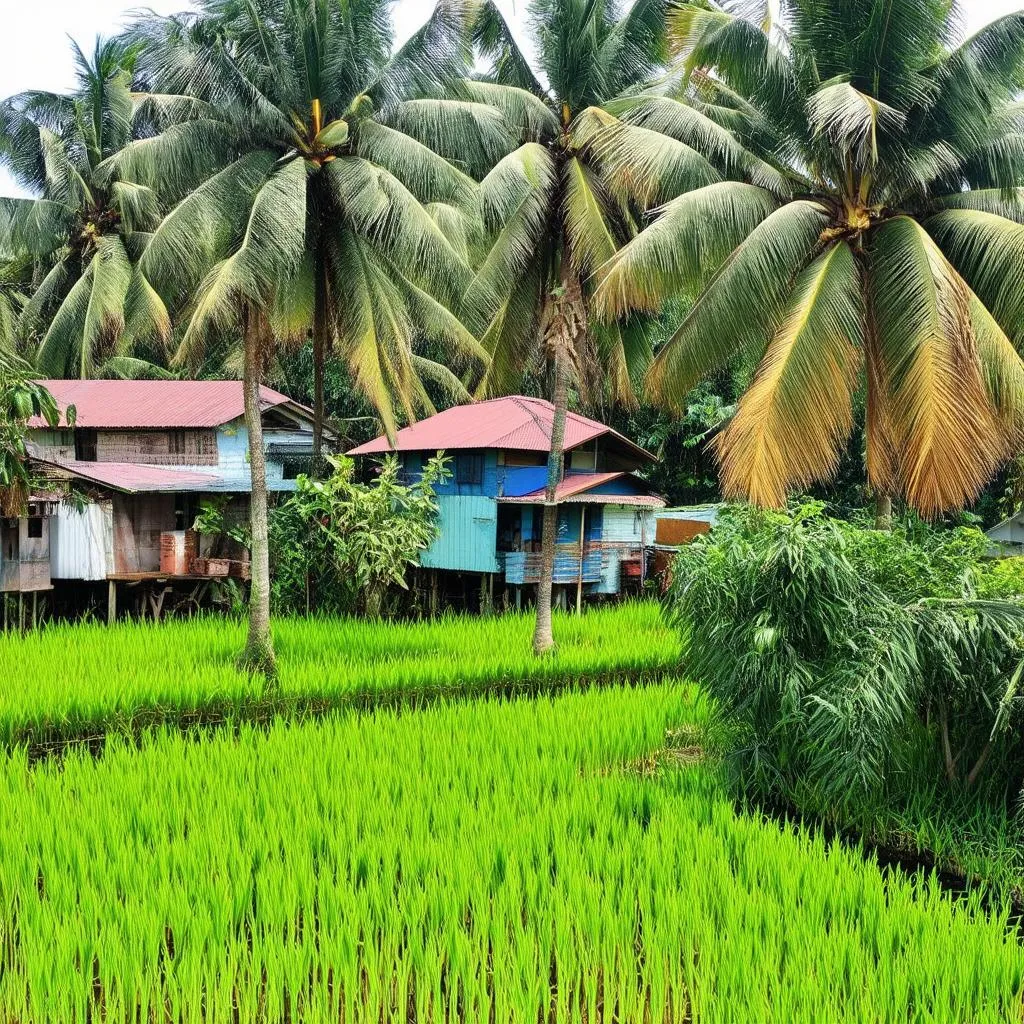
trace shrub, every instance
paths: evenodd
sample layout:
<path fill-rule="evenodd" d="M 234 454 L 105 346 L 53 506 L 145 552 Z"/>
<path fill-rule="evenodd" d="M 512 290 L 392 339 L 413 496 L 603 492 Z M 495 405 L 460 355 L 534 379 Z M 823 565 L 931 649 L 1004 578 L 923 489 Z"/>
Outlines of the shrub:
<path fill-rule="evenodd" d="M 681 627 L 687 671 L 710 690 L 734 736 L 733 762 L 744 785 L 758 793 L 792 795 L 812 789 L 823 803 L 838 804 L 876 792 L 894 769 L 907 767 L 905 755 L 921 722 L 927 721 L 949 778 L 973 785 L 1016 710 L 1015 665 L 1019 661 L 1021 612 L 1016 604 L 978 599 L 979 558 L 985 547 L 984 537 L 971 528 L 916 536 L 917 527 L 883 533 L 825 517 L 820 504 L 807 504 L 784 514 L 739 507 L 725 511 L 714 531 L 685 548 L 677 560 L 667 605 L 674 622 Z"/>
<path fill-rule="evenodd" d="M 353 480 L 354 462 L 342 456 L 326 458 L 334 472 L 324 481 L 299 476 L 296 493 L 275 511 L 271 524 L 273 594 L 279 607 L 288 610 L 309 610 L 312 603 L 320 610 L 338 613 L 363 612 L 374 617 L 383 612 L 386 594 L 391 587 L 406 588 L 405 574 L 436 536 L 438 507 L 433 486 L 447 475 L 446 462 L 440 455 L 428 461 L 417 481 L 407 485 L 400 481 L 400 466 L 395 458 L 386 458 L 375 481 L 366 485 Z"/>
<path fill-rule="evenodd" d="M 979 595 L 985 598 L 996 599 L 1010 599 L 1024 597 L 1024 557 L 990 558 L 983 566 L 979 577 L 978 586 Z"/>

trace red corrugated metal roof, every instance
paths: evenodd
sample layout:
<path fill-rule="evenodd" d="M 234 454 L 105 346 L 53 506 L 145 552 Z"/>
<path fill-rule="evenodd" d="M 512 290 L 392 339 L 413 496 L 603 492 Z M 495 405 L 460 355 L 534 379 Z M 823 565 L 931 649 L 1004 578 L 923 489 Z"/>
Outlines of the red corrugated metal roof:
<path fill-rule="evenodd" d="M 217 427 L 245 415 L 241 381 L 200 381 L 42 380 L 41 384 L 50 391 L 62 412 L 70 405 L 76 406 L 76 425 L 83 428 L 114 429 L 176 429 Z M 283 394 L 262 386 L 261 396 L 265 409 L 287 404 L 300 408 Z M 46 428 L 46 423 L 39 416 L 28 421 L 31 428 Z"/>
<path fill-rule="evenodd" d="M 392 451 L 432 451 L 482 448 L 549 452 L 554 405 L 546 400 L 522 396 L 511 396 L 451 408 L 400 430 L 393 446 L 384 435 L 349 451 L 350 455 L 376 454 Z M 567 416 L 564 447 L 567 451 L 599 437 L 610 436 L 645 461 L 655 461 L 654 457 L 608 426 L 570 411 Z"/>
<path fill-rule="evenodd" d="M 585 473 L 570 474 L 563 479 L 556 490 L 556 502 L 582 503 L 580 502 L 632 505 L 651 507 L 663 507 L 665 503 L 663 499 L 653 494 L 626 494 L 592 493 L 595 488 L 610 481 L 631 475 L 623 472 Z M 544 502 L 546 489 L 542 488 L 524 495 L 511 497 L 501 497 L 497 500 L 504 503 L 535 504 Z"/>
<path fill-rule="evenodd" d="M 74 477 L 119 491 L 130 493 L 142 492 L 159 493 L 199 490 L 212 487 L 220 482 L 220 477 L 214 474 L 200 473 L 150 465 L 129 463 L 108 463 L 48 460 L 35 458 L 34 462 L 69 473 Z"/>

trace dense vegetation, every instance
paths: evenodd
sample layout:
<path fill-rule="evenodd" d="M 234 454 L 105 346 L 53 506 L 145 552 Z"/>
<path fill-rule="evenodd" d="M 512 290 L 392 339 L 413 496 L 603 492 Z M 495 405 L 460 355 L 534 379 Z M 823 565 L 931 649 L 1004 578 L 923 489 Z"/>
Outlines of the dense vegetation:
<path fill-rule="evenodd" d="M 693 745 L 709 709 L 693 688 L 667 684 L 651 689 L 615 689 L 556 697 L 334 718 L 320 723 L 214 733 L 197 740 L 157 731 L 138 748 L 112 740 L 99 761 L 81 753 L 30 769 L 21 750 L 0 761 L 0 916 L 18 924 L 0 948 L 0 1012 L 12 1019 L 76 1022 L 131 1019 L 311 1021 L 583 1021 L 892 1020 L 997 1022 L 1020 1014 L 1024 957 L 1003 916 L 984 917 L 972 903 L 954 906 L 932 881 L 883 877 L 858 851 L 736 813 Z"/>
<path fill-rule="evenodd" d="M 686 670 L 715 700 L 728 734 L 729 763 L 741 791 L 757 799 L 826 817 L 835 824 L 858 827 L 893 845 L 938 853 L 948 866 L 980 873 L 1024 892 L 1018 845 L 1023 837 L 1014 815 L 1022 785 L 1020 667 L 1024 658 L 1024 615 L 1017 562 L 982 559 L 989 543 L 977 529 L 937 530 L 919 522 L 902 523 L 889 532 L 824 517 L 820 504 L 807 504 L 784 514 L 739 508 L 727 511 L 713 533 L 691 544 L 677 559 L 668 606 L 682 632 Z"/>

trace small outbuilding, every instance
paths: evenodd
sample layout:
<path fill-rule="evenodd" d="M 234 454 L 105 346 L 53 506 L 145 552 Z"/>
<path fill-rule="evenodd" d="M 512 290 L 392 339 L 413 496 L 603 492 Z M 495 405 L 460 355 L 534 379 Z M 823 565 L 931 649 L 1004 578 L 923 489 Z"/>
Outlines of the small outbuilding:
<path fill-rule="evenodd" d="M 1015 556 L 1024 555 L 1024 508 L 1022 510 L 986 531 L 986 535 L 995 545 L 994 555 Z"/>

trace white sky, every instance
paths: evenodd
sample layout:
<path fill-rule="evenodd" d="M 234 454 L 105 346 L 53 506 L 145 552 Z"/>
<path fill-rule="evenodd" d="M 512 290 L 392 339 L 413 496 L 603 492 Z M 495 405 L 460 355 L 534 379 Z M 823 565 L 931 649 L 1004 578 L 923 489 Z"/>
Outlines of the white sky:
<path fill-rule="evenodd" d="M 90 53 L 97 34 L 107 36 L 116 32 L 132 10 L 147 6 L 160 14 L 170 14 L 188 7 L 189 0 L 0 0 L 0 98 L 32 88 L 63 92 L 74 85 L 73 63 L 67 40 L 68 36 L 74 38 L 86 53 Z M 961 5 L 968 35 L 995 18 L 1024 6 L 1024 0 L 962 0 Z M 396 0 L 394 14 L 399 37 L 403 40 L 427 18 L 435 0 Z M 528 0 L 498 0 L 498 5 L 522 40 L 522 28 Z M 17 187 L 0 169 L 0 194 L 17 194 Z"/>

